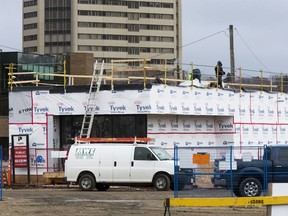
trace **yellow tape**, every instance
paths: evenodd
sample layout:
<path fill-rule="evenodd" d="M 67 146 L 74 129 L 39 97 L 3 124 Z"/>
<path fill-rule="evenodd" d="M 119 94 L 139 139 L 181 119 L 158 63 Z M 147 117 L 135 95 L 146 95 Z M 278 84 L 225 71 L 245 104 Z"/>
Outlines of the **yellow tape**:
<path fill-rule="evenodd" d="M 228 198 L 175 198 L 165 199 L 164 204 L 165 206 L 178 207 L 212 207 L 216 206 L 220 207 L 229 206 L 253 206 L 274 205 L 281 205 L 288 204 L 288 196 L 267 196 L 263 197 L 248 197 L 232 198 L 234 197 Z"/>

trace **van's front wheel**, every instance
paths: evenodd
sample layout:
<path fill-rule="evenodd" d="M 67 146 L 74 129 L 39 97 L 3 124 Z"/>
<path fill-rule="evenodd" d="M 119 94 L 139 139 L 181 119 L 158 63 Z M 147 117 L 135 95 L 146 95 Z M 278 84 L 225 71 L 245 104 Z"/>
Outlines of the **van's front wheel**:
<path fill-rule="evenodd" d="M 81 190 L 86 191 L 92 191 L 95 187 L 95 181 L 92 175 L 90 174 L 85 174 L 81 176 L 79 180 L 79 186 Z"/>
<path fill-rule="evenodd" d="M 170 179 L 166 174 L 158 174 L 154 179 L 153 183 L 156 190 L 161 191 L 165 191 L 169 189 L 171 184 Z"/>

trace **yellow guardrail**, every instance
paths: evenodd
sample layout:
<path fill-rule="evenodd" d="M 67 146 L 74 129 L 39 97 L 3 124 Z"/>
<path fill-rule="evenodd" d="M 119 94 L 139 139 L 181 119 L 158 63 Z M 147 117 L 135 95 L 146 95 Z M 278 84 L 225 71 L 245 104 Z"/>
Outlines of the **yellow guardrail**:
<path fill-rule="evenodd" d="M 164 200 L 164 204 L 165 210 L 164 215 L 169 214 L 169 216 L 171 215 L 170 211 L 170 207 L 214 207 L 245 206 L 245 207 L 252 206 L 260 206 L 283 205 L 287 205 L 288 203 L 288 196 L 267 196 L 263 197 L 228 197 L 223 198 L 219 197 L 211 198 L 167 198 Z"/>

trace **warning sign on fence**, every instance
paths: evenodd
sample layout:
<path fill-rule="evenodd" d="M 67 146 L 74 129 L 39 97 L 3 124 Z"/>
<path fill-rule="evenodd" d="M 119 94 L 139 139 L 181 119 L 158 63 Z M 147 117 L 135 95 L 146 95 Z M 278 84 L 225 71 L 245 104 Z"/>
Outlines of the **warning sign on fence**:
<path fill-rule="evenodd" d="M 193 156 L 192 163 L 195 164 L 203 165 L 204 164 L 210 164 L 210 154 L 204 153 L 196 153 L 198 154 L 193 154 Z"/>

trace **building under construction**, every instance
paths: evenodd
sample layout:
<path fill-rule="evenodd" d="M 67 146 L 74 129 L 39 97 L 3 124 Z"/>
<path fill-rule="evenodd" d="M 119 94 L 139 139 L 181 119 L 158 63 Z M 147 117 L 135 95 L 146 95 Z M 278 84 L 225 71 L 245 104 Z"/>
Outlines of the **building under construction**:
<path fill-rule="evenodd" d="M 274 91 L 280 86 L 269 84 L 255 84 L 255 90 L 248 90 L 251 84 L 237 83 L 226 83 L 227 88 L 221 89 L 204 80 L 173 80 L 165 79 L 165 69 L 163 73 L 163 79 L 156 79 L 145 75 L 145 67 L 137 78 L 139 83 L 130 83 L 135 77 L 118 78 L 123 83 L 116 86 L 117 77 L 103 75 L 101 84 L 97 91 L 97 98 L 93 110 L 94 120 L 92 125 L 90 137 L 113 138 L 122 138 L 147 137 L 152 138 L 151 144 L 161 146 L 172 151 L 174 145 L 193 147 L 197 146 L 201 147 L 240 146 L 287 145 L 288 122 L 288 96 L 285 92 Z M 79 77 L 71 75 L 65 75 L 66 84 L 61 86 L 47 86 L 37 80 L 31 86 L 16 86 L 13 80 L 9 83 L 10 87 L 9 96 L 9 146 L 22 145 L 23 137 L 29 152 L 29 156 L 22 155 L 13 165 L 16 176 L 27 176 L 27 165 L 31 176 L 30 181 L 36 181 L 34 177 L 44 173 L 63 170 L 63 159 L 65 152 L 80 134 L 84 116 L 89 106 L 88 100 L 91 95 L 91 85 L 72 85 Z M 97 76 L 106 65 L 101 62 L 95 68 Z M 178 85 L 169 85 L 167 80 L 171 82 L 175 81 Z"/>

